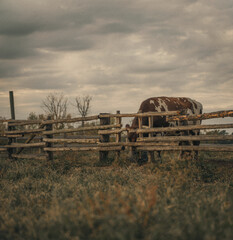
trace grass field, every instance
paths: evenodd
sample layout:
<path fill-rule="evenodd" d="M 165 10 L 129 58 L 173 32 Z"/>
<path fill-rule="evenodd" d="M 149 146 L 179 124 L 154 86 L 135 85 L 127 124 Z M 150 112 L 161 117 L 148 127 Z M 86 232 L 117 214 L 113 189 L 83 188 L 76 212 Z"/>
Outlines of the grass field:
<path fill-rule="evenodd" d="M 129 163 L 126 156 L 122 156 L 121 163 L 103 166 L 97 162 L 97 156 L 93 154 L 73 154 L 59 155 L 53 162 L 33 160 L 20 160 L 11 162 L 6 159 L 0 159 L 0 239 L 111 239 L 207 239 L 233 239 L 233 156 L 220 154 L 219 159 L 232 158 L 227 162 L 217 160 L 208 162 L 205 157 L 216 158 L 216 154 L 201 154 L 200 161 L 196 162 L 190 159 L 178 160 L 176 155 L 168 154 L 163 156 L 163 163 L 139 165 L 133 163 Z"/>

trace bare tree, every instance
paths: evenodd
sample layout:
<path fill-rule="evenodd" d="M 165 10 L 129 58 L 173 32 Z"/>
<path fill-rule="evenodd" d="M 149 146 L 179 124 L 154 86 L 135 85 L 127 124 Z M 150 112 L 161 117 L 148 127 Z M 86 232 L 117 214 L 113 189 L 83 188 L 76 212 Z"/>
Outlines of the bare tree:
<path fill-rule="evenodd" d="M 63 93 L 50 93 L 42 102 L 42 108 L 45 112 L 47 114 L 53 115 L 54 120 L 66 118 L 67 114 L 68 103 L 68 99 L 65 97 Z M 56 128 L 62 128 L 63 126 L 62 124 L 58 125 L 57 123 Z"/>
<path fill-rule="evenodd" d="M 88 95 L 81 97 L 76 97 L 75 100 L 76 104 L 75 105 L 77 108 L 78 112 L 82 117 L 86 117 L 90 111 L 90 103 L 92 99 L 92 97 Z M 82 126 L 84 126 L 84 121 L 82 121 Z"/>
<path fill-rule="evenodd" d="M 37 114 L 34 112 L 30 112 L 27 118 L 27 120 L 45 120 L 45 116 L 42 114 Z M 33 125 L 28 125 L 27 129 L 28 128 L 29 129 L 33 129 L 37 128 L 37 125 L 39 124 L 31 124 Z"/>

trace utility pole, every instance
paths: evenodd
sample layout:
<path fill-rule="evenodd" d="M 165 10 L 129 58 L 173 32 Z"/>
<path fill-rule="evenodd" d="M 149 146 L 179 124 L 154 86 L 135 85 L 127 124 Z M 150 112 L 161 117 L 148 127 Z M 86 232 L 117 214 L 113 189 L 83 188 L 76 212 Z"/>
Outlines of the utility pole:
<path fill-rule="evenodd" d="M 15 120 L 15 113 L 14 100 L 14 96 L 13 91 L 9 91 L 10 104 L 11 112 L 11 119 L 14 120 Z"/>

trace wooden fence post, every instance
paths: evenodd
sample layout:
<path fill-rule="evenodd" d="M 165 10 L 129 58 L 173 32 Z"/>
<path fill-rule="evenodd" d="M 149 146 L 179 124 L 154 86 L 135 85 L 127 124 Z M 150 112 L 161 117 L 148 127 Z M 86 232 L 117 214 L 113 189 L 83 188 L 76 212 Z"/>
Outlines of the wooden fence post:
<path fill-rule="evenodd" d="M 14 100 L 14 96 L 13 91 L 10 91 L 9 93 L 10 103 L 11 115 L 11 119 L 15 120 L 15 113 Z"/>
<path fill-rule="evenodd" d="M 141 130 L 142 128 L 142 117 L 138 117 L 138 129 Z M 138 153 L 140 161 L 142 161 L 142 155 L 143 157 L 142 151 L 139 151 Z M 139 137 L 142 138 L 143 136 L 143 134 L 141 133 L 139 133 Z"/>
<path fill-rule="evenodd" d="M 45 126 L 45 131 L 49 131 L 53 130 L 53 124 L 51 123 L 47 124 Z M 53 152 L 49 151 L 47 151 L 47 160 L 53 160 Z M 48 148 L 53 147 L 53 143 L 47 142 L 46 143 L 46 148 Z M 49 139 L 53 138 L 53 134 L 49 134 L 45 136 L 47 137 L 45 138 L 51 138 Z M 52 116 L 50 114 L 47 119 L 48 120 L 52 120 Z"/>
<path fill-rule="evenodd" d="M 99 151 L 99 161 L 102 162 L 107 162 L 108 158 L 108 151 Z M 100 125 L 109 125 L 110 123 L 110 117 L 101 117 L 100 120 Z M 108 134 L 104 135 L 106 134 L 102 135 L 101 134 L 100 141 L 102 143 L 104 143 L 109 142 L 109 138 L 110 139 Z M 107 113 L 100 113 L 100 115 L 105 115 L 109 113 Z"/>
<path fill-rule="evenodd" d="M 138 127 L 140 131 L 142 128 L 142 117 L 138 117 Z M 143 136 L 143 134 L 141 133 L 139 133 L 139 137 L 142 138 Z"/>
<path fill-rule="evenodd" d="M 13 159 L 12 155 L 14 152 L 14 148 L 7 148 L 8 156 L 8 157 L 11 161 Z M 8 137 L 8 141 L 7 145 L 11 145 L 14 141 L 15 143 L 15 138 L 13 138 L 9 136 Z M 11 122 L 8 122 L 8 127 L 8 131 L 10 131 L 14 130 L 14 127 L 10 126 L 9 125 Z"/>
<path fill-rule="evenodd" d="M 154 155 L 154 151 L 148 151 L 148 161 L 149 163 L 154 162 L 155 162 Z M 153 128 L 153 116 L 149 116 L 148 118 L 149 128 Z M 149 137 L 153 137 L 153 134 L 151 133 L 149 133 Z"/>
<path fill-rule="evenodd" d="M 14 100 L 14 96 L 13 91 L 9 91 L 10 108 L 11 110 L 11 119 L 14 120 L 15 120 L 15 115 Z M 13 159 L 12 154 L 13 154 L 15 150 L 13 148 L 9 148 L 7 149 L 8 153 L 8 158 L 12 160 Z M 8 137 L 8 145 L 10 145 L 17 140 L 15 139 L 17 138 Z M 9 131 L 15 130 L 15 127 L 9 126 L 9 124 L 12 122 L 8 122 L 8 132 Z"/>
<path fill-rule="evenodd" d="M 115 139 L 116 143 L 122 142 L 121 141 L 121 133 L 117 133 L 116 136 L 116 141 Z M 118 162 L 120 158 L 120 151 L 116 151 L 115 157 L 115 161 Z M 116 117 L 115 120 L 116 122 L 115 123 L 116 125 L 121 124 L 121 117 Z M 117 112 L 116 110 L 116 114 L 120 114 L 120 113 L 119 109 Z"/>

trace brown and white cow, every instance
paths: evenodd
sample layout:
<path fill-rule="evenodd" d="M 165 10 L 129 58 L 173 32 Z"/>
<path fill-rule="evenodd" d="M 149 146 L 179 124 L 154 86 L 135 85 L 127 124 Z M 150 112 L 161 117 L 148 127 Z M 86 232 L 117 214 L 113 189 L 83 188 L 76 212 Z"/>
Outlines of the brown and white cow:
<path fill-rule="evenodd" d="M 203 109 L 202 104 L 192 99 L 184 97 L 153 97 L 147 99 L 141 103 L 138 113 L 153 112 L 177 111 L 179 111 L 185 110 L 187 114 L 191 115 L 195 114 L 201 114 Z M 176 126 L 176 122 L 170 122 L 170 123 L 166 121 L 166 117 L 159 117 L 155 116 L 157 117 L 153 117 L 153 126 L 154 128 L 159 127 L 163 127 Z M 136 129 L 139 125 L 137 116 L 133 120 L 131 127 L 129 125 L 125 126 L 132 129 Z M 130 142 L 134 142 L 138 139 L 136 138 L 138 137 L 136 133 L 129 133 L 128 138 Z M 149 118 L 146 117 L 142 118 L 142 125 L 144 125 L 148 126 L 148 119 Z M 189 121 L 187 124 L 189 125 L 194 124 L 200 124 L 200 121 Z M 189 133 L 193 135 L 196 134 L 200 134 L 196 131 L 191 132 Z M 199 142 L 194 142 L 194 145 L 199 145 Z"/>

